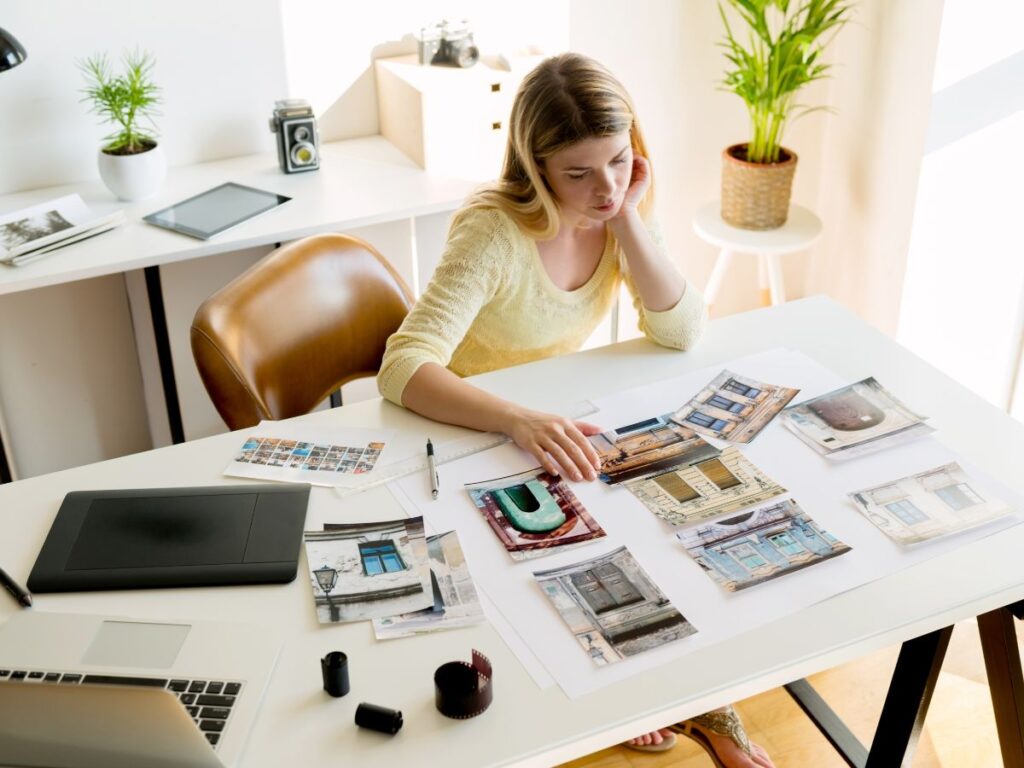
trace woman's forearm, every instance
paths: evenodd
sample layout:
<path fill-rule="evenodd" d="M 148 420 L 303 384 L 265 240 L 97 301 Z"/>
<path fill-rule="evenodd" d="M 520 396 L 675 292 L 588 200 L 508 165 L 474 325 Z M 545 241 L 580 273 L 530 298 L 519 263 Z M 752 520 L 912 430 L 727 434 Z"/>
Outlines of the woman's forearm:
<path fill-rule="evenodd" d="M 513 403 L 486 392 L 464 381 L 460 377 L 436 363 L 423 363 L 402 390 L 402 404 L 410 410 L 434 420 L 485 431 L 509 432 L 510 423 L 521 408 Z"/>
<path fill-rule="evenodd" d="M 533 455 L 541 466 L 552 475 L 564 474 L 575 480 L 594 479 L 600 467 L 599 456 L 586 437 L 602 431 L 598 426 L 526 408 L 486 392 L 466 382 L 450 371 L 435 363 L 424 363 L 408 381 L 402 393 L 402 402 L 405 407 L 431 419 L 480 430 L 505 433 L 519 446 Z"/>
<path fill-rule="evenodd" d="M 656 246 L 638 213 L 633 213 L 611 223 L 614 234 L 622 249 L 638 294 L 645 308 L 655 312 L 666 311 L 676 306 L 682 297 L 686 284 L 685 280 L 666 255 Z"/>

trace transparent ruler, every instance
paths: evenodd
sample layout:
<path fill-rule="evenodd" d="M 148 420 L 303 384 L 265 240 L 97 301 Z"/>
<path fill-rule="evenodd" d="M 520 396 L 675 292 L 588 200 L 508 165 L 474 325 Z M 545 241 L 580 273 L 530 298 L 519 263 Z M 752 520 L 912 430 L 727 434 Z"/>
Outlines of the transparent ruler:
<path fill-rule="evenodd" d="M 335 493 L 341 497 L 348 497 L 414 473 L 427 471 L 427 460 L 424 452 L 415 456 L 379 467 L 372 471 L 366 479 L 351 485 L 335 487 Z M 512 440 L 502 433 L 481 433 L 435 445 L 435 465 L 439 466 L 504 444 Z M 582 401 L 571 406 L 565 416 L 575 420 L 594 413 L 598 410 L 591 401 Z"/>

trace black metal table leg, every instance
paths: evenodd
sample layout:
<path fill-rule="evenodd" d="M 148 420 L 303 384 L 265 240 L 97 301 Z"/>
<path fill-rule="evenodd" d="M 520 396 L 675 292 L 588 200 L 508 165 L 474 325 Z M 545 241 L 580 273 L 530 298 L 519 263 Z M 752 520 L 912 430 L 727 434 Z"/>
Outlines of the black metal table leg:
<path fill-rule="evenodd" d="M 1014 623 L 1013 609 L 1022 607 L 1018 604 L 980 615 L 977 619 L 1003 761 L 1004 768 L 1024 768 L 1024 680 L 1022 676 L 1021 660 Z"/>
<path fill-rule="evenodd" d="M 783 686 L 806 715 L 825 737 L 843 760 L 852 768 L 864 768 L 867 761 L 868 751 L 841 719 L 806 679 L 801 679 Z"/>
<path fill-rule="evenodd" d="M 893 768 L 897 766 L 910 766 L 953 630 L 950 626 L 906 642 L 902 646 L 868 757 L 866 768 Z"/>
<path fill-rule="evenodd" d="M 13 479 L 6 453 L 5 447 L 2 440 L 2 436 L 0 436 L 0 484 L 11 482 Z"/>
<path fill-rule="evenodd" d="M 172 442 L 176 444 L 185 442 L 179 401 L 174 373 L 160 277 L 159 266 L 155 265 L 144 268 L 144 272 L 151 317 L 159 363 L 162 384 Z"/>
<path fill-rule="evenodd" d="M 948 627 L 903 643 L 870 750 L 866 749 L 840 718 L 806 680 L 802 679 L 785 685 L 786 690 L 851 768 L 892 768 L 910 765 L 953 628 Z"/>

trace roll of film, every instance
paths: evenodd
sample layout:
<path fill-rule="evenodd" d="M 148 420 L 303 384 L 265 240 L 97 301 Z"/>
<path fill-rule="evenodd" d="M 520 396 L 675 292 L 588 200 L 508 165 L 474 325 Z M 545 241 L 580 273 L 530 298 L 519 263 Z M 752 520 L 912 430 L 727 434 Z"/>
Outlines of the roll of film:
<path fill-rule="evenodd" d="M 347 655 L 339 651 L 334 651 L 329 653 L 321 659 L 321 665 L 324 690 L 333 697 L 342 697 L 350 691 L 350 686 Z"/>
<path fill-rule="evenodd" d="M 393 735 L 403 727 L 403 717 L 400 711 L 363 702 L 358 705 L 355 715 L 355 725 Z"/>

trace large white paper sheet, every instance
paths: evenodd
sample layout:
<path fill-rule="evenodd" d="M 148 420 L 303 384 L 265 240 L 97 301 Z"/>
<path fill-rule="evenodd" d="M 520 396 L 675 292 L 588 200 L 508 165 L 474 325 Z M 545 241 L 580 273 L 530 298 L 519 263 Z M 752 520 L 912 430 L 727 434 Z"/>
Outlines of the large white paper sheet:
<path fill-rule="evenodd" d="M 818 455 L 774 419 L 742 453 L 782 485 L 814 519 L 853 549 L 842 556 L 737 593 L 728 593 L 709 579 L 675 539 L 676 529 L 651 514 L 627 489 L 595 482 L 572 484 L 574 492 L 609 535 L 586 547 L 522 563 L 512 562 L 460 485 L 480 478 L 526 470 L 535 464 L 530 455 L 509 444 L 444 466 L 441 497 L 434 502 L 417 477 L 399 481 L 411 506 L 410 514 L 423 514 L 436 529 L 457 529 L 475 580 L 571 699 L 575 698 L 733 636 L 744 633 L 840 593 L 1018 523 L 1021 512 L 956 536 L 923 543 L 909 552 L 890 540 L 859 513 L 845 494 L 958 459 L 978 482 L 1020 510 L 1018 499 L 931 437 L 837 465 Z M 657 585 L 699 631 L 692 637 L 597 670 L 532 579 L 532 570 L 561 566 L 626 545 Z M 588 420 L 609 429 L 674 409 L 719 370 L 719 366 L 614 395 L 596 403 L 600 410 Z M 801 389 L 801 397 L 813 397 L 848 383 L 800 352 L 776 350 L 728 362 L 728 368 L 740 375 Z"/>
<path fill-rule="evenodd" d="M 554 680 L 545 667 L 507 619 L 483 590 L 479 588 L 478 595 L 484 614 L 495 630 L 524 667 L 539 688 L 546 689 L 554 685 Z M 387 484 L 387 489 L 395 500 L 412 516 L 418 515 L 416 508 L 397 481 Z M 425 520 L 426 531 L 430 535 L 437 534 L 429 520 Z M 471 557 L 466 559 L 470 567 L 470 572 L 474 577 L 474 583 L 480 586 L 472 569 Z"/>

